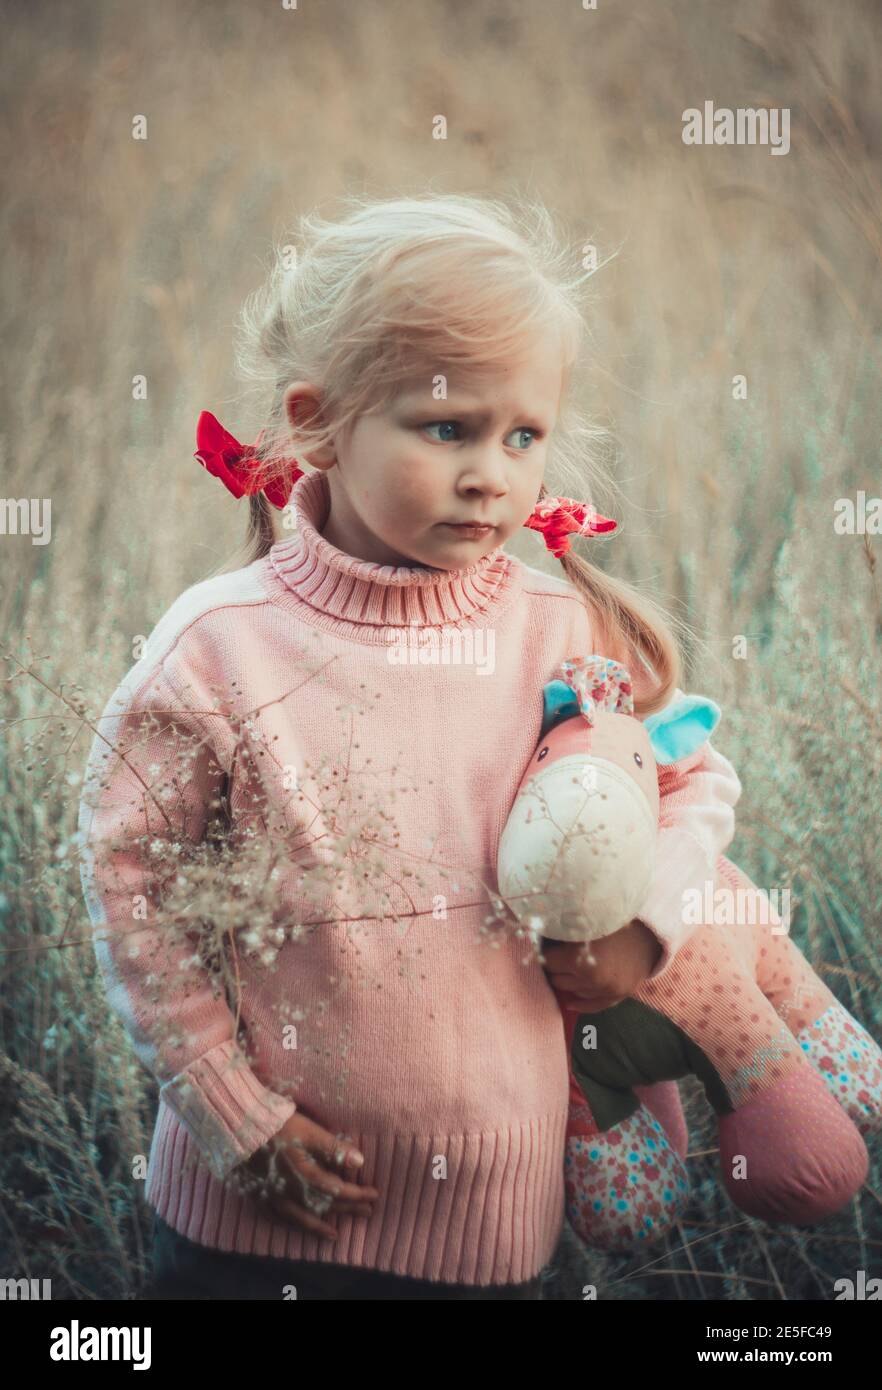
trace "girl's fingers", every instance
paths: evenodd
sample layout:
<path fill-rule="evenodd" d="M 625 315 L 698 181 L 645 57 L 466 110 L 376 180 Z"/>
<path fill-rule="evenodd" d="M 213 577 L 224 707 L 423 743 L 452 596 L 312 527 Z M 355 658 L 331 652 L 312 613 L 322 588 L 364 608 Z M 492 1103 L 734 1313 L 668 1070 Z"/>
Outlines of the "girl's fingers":
<path fill-rule="evenodd" d="M 547 967 L 564 971 L 570 970 L 577 966 L 596 964 L 596 953 L 587 943 L 577 942 L 558 942 L 544 937 L 541 949 Z"/>
<path fill-rule="evenodd" d="M 281 1188 L 270 1181 L 269 1175 L 257 1179 L 248 1194 L 261 1203 L 275 1209 L 275 1204 L 281 1202 L 296 1206 L 302 1211 L 309 1211 L 312 1220 L 321 1222 L 321 1218 L 331 1213 L 343 1213 L 369 1216 L 374 1212 L 370 1200 L 365 1198 L 364 1189 L 353 1186 L 354 1197 L 334 1196 L 307 1182 L 300 1170 L 292 1169 L 279 1174 L 286 1186 Z"/>
<path fill-rule="evenodd" d="M 340 1161 L 350 1152 L 357 1152 L 355 1146 L 337 1138 L 316 1125 L 315 1136 L 295 1144 L 287 1143 L 281 1146 L 280 1151 L 285 1157 L 292 1172 L 305 1182 L 334 1198 L 363 1202 L 376 1200 L 379 1195 L 378 1188 L 346 1181 L 337 1174 Z M 322 1166 L 322 1162 L 329 1165 L 334 1165 L 335 1172 Z M 321 1162 L 317 1162 L 314 1153 Z"/>
<path fill-rule="evenodd" d="M 599 993 L 592 995 L 567 991 L 567 997 L 561 1000 L 565 1008 L 575 1011 L 586 1012 L 598 1012 L 618 1004 L 628 996 L 610 993 L 604 994 Z"/>
<path fill-rule="evenodd" d="M 375 1201 L 379 1196 L 379 1190 L 374 1187 L 344 1181 L 334 1173 L 330 1172 L 305 1154 L 287 1155 L 287 1160 L 290 1170 L 299 1180 L 334 1199 L 340 1198 L 349 1201 L 368 1202 Z"/>
<path fill-rule="evenodd" d="M 297 1203 L 289 1199 L 276 1195 L 269 1199 L 269 1204 L 277 1215 L 313 1233 L 328 1236 L 336 1240 L 339 1234 L 335 1227 Z M 334 1214 L 346 1214 L 369 1217 L 372 1213 L 372 1209 L 364 1204 L 356 1203 L 346 1203 L 334 1208 Z"/>
<path fill-rule="evenodd" d="M 374 1208 L 368 1204 L 359 1202 L 349 1202 L 337 1203 L 335 1202 L 332 1209 L 335 1214 L 339 1213 L 345 1215 L 369 1216 L 373 1215 Z"/>
<path fill-rule="evenodd" d="M 583 1005 L 581 997 L 574 992 L 560 990 L 556 991 L 559 1002 L 563 1008 L 583 1010 Z"/>
<path fill-rule="evenodd" d="M 301 1132 L 300 1144 L 311 1153 L 319 1155 L 328 1168 L 355 1173 L 360 1165 L 350 1160 L 362 1157 L 355 1143 L 343 1134 L 333 1134 L 305 1116 L 301 1114 L 300 1118 Z"/>
<path fill-rule="evenodd" d="M 316 1125 L 314 1137 L 308 1146 L 311 1153 L 318 1155 L 327 1167 L 333 1170 L 344 1171 L 355 1174 L 361 1165 L 350 1160 L 363 1158 L 354 1142 L 341 1134 L 335 1135 Z"/>
<path fill-rule="evenodd" d="M 347 1136 L 333 1134 L 302 1114 L 298 1114 L 289 1122 L 291 1127 L 280 1132 L 270 1144 L 251 1157 L 246 1166 L 251 1178 L 257 1177 L 260 1197 L 270 1203 L 282 1201 L 311 1216 L 311 1231 L 327 1230 L 322 1218 L 341 1211 L 358 1215 L 371 1215 L 373 1204 L 380 1195 L 378 1188 L 345 1180 L 340 1174 L 340 1166 L 359 1150 Z M 354 1177 L 358 1169 L 349 1169 Z M 336 1165 L 331 1172 L 326 1165 Z"/>
<path fill-rule="evenodd" d="M 274 1194 L 267 1202 L 275 1213 L 291 1223 L 307 1231 L 336 1240 L 338 1236 L 337 1230 L 333 1227 L 294 1202 Z"/>
<path fill-rule="evenodd" d="M 584 988 L 584 981 L 582 981 L 576 976 L 558 973 L 549 977 L 550 982 L 555 990 L 559 992 L 578 993 L 581 984 Z"/>

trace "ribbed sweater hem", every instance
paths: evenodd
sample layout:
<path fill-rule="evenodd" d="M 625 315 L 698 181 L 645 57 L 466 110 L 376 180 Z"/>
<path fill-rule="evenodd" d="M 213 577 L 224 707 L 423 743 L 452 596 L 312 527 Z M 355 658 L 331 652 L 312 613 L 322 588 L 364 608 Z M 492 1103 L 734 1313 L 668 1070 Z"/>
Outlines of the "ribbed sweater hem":
<path fill-rule="evenodd" d="M 244 1197 L 213 1176 L 192 1137 L 175 1113 L 161 1101 L 151 1148 L 145 1192 L 146 1201 L 170 1226 L 193 1242 L 218 1250 L 371 1269 L 414 1278 L 475 1285 L 521 1283 L 534 1277 L 551 1260 L 558 1243 L 564 1219 L 564 1148 L 568 1109 L 530 1118 L 511 1128 L 458 1135 L 381 1134 L 356 1131 L 350 1135 L 366 1159 L 359 1180 L 381 1192 L 372 1217 L 341 1215 L 333 1219 L 339 1234 L 336 1242 L 266 1218 L 252 1197 Z M 438 1158 L 445 1158 L 447 1177 L 431 1175 L 443 1169 Z"/>

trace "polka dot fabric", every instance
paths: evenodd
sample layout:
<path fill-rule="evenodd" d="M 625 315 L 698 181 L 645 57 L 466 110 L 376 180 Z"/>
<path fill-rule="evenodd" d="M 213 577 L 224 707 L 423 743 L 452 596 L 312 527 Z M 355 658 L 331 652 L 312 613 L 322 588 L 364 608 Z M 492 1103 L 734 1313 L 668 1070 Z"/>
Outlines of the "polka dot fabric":
<path fill-rule="evenodd" d="M 719 1119 L 720 1172 L 727 1191 L 739 1210 L 765 1221 L 812 1226 L 837 1212 L 855 1196 L 868 1175 L 868 1155 L 862 1137 L 841 1106 L 832 1098 L 817 1072 L 806 1065 L 734 1112 Z"/>
<path fill-rule="evenodd" d="M 672 1020 L 708 1057 L 726 1088 L 730 1104 L 737 1109 L 805 1065 L 806 1055 L 795 1034 L 838 1003 L 786 932 L 768 897 L 734 864 L 723 856 L 718 859 L 715 891 L 727 890 L 738 907 L 735 921 L 710 921 L 699 925 L 662 975 L 645 982 L 634 997 Z"/>

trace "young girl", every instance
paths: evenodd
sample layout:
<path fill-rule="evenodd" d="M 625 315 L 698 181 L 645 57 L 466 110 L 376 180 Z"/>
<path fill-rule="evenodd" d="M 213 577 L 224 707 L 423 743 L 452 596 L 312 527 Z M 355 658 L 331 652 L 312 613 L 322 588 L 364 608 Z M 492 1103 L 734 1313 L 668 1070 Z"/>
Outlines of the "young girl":
<path fill-rule="evenodd" d="M 200 421 L 197 459 L 250 507 L 248 562 L 191 587 L 171 605 L 106 708 L 94 740 L 81 811 L 84 889 L 110 999 L 161 1090 L 144 1195 L 156 1214 L 156 1296 L 536 1298 L 562 1229 L 568 1057 L 554 984 L 590 1008 L 604 1008 L 665 971 L 690 928 L 681 921 L 681 893 L 702 883 L 732 838 L 740 782 L 731 764 L 707 743 L 662 789 L 657 871 L 639 918 L 602 943 L 591 966 L 577 947 L 559 945 L 539 960 L 507 913 L 493 913 L 497 843 L 542 724 L 542 689 L 565 657 L 599 651 L 630 664 L 640 718 L 678 697 L 682 669 L 675 636 L 657 607 L 571 550 L 572 535 L 595 536 L 615 526 L 586 503 L 548 496 L 542 483 L 550 459 L 572 470 L 575 498 L 585 497 L 592 431 L 571 400 L 583 326 L 578 293 L 588 273 L 570 273 L 545 211 L 523 216 L 475 197 L 431 196 L 354 203 L 339 222 L 304 217 L 295 263 L 280 259 L 242 317 L 244 368 L 268 389 L 263 428 L 254 446 L 242 446 L 206 412 Z M 540 532 L 565 572 L 559 579 L 522 563 L 503 548 L 524 526 Z M 675 1086 L 649 1088 L 643 1099 L 682 1153 L 685 1139 Z M 217 961 L 228 974 L 226 989 L 214 988 Z M 208 918 L 221 945 L 212 960 Z"/>

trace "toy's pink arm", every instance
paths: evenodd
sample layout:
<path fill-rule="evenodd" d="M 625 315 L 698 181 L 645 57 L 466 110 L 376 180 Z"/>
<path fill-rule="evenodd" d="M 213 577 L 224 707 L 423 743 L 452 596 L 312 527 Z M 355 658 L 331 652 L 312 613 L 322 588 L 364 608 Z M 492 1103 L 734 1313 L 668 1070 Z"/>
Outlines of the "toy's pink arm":
<path fill-rule="evenodd" d="M 660 815 L 655 872 L 647 895 L 636 916 L 652 930 L 662 944 L 663 952 L 650 978 L 657 978 L 669 965 L 677 951 L 695 930 L 694 924 L 684 920 L 684 893 L 693 888 L 704 898 L 704 883 L 715 878 L 717 858 L 724 853 L 735 835 L 734 809 L 743 788 L 733 765 L 707 741 L 695 751 L 675 763 L 659 766 Z M 673 698 L 682 698 L 683 691 L 677 690 Z"/>

